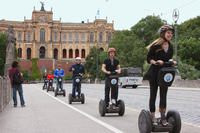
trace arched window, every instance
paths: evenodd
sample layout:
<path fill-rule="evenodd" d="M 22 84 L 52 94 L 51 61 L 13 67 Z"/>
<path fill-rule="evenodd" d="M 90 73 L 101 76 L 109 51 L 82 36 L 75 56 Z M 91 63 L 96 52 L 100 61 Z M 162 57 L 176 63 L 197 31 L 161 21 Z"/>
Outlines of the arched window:
<path fill-rule="evenodd" d="M 69 58 L 73 58 L 73 50 L 71 48 L 69 51 Z"/>
<path fill-rule="evenodd" d="M 28 35 L 28 41 L 31 41 L 31 32 L 29 30 Z"/>
<path fill-rule="evenodd" d="M 99 37 L 99 42 L 103 42 L 103 34 L 104 33 L 100 32 Z"/>
<path fill-rule="evenodd" d="M 45 29 L 42 28 L 40 31 L 40 40 L 41 42 L 45 42 Z"/>
<path fill-rule="evenodd" d="M 67 53 L 65 48 L 64 50 L 63 48 L 63 58 L 66 58 Z"/>
<path fill-rule="evenodd" d="M 100 50 L 103 51 L 105 50 L 101 47 Z"/>
<path fill-rule="evenodd" d="M 90 42 L 93 42 L 93 32 L 91 32 L 90 35 Z"/>
<path fill-rule="evenodd" d="M 55 47 L 54 51 L 54 55 L 53 53 L 54 56 L 54 59 L 58 59 L 58 51 Z"/>
<path fill-rule="evenodd" d="M 28 48 L 27 51 L 27 59 L 30 60 L 31 58 L 31 48 Z"/>
<path fill-rule="evenodd" d="M 75 37 L 75 43 L 78 43 L 79 41 L 79 33 L 76 33 L 76 37 L 75 35 L 76 39 Z"/>
<path fill-rule="evenodd" d="M 41 58 L 45 58 L 45 47 L 41 46 L 43 47 L 40 47 L 39 54 L 40 59 Z"/>
<path fill-rule="evenodd" d="M 85 49 L 82 49 L 81 52 L 81 58 L 85 58 Z"/>
<path fill-rule="evenodd" d="M 79 57 L 79 50 L 77 48 L 75 51 L 75 57 Z"/>
<path fill-rule="evenodd" d="M 19 58 L 22 58 L 22 49 L 20 48 L 18 48 L 18 50 L 17 54 Z"/>
<path fill-rule="evenodd" d="M 111 33 L 108 33 L 107 38 L 107 42 L 110 42 L 111 40 Z"/>

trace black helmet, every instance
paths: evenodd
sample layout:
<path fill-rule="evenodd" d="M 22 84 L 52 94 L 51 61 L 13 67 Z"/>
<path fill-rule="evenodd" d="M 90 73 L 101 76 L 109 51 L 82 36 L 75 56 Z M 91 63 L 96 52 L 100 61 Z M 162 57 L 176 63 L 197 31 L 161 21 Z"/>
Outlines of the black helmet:
<path fill-rule="evenodd" d="M 174 30 L 171 26 L 167 25 L 165 25 L 159 28 L 161 29 L 158 30 L 158 34 L 161 36 L 162 33 L 168 30 L 172 30 L 170 31 L 174 32 Z"/>

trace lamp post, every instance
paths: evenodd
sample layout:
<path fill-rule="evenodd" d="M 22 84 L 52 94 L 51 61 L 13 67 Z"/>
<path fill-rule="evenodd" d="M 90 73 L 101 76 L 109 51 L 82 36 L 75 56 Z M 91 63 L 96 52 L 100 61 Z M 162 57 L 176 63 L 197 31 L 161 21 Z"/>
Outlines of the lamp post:
<path fill-rule="evenodd" d="M 173 11 L 173 15 L 172 15 L 175 25 L 175 51 L 176 61 L 178 65 L 177 49 L 178 47 L 177 46 L 177 35 L 178 37 L 177 32 L 177 22 L 179 18 L 179 10 L 178 9 L 174 9 Z"/>

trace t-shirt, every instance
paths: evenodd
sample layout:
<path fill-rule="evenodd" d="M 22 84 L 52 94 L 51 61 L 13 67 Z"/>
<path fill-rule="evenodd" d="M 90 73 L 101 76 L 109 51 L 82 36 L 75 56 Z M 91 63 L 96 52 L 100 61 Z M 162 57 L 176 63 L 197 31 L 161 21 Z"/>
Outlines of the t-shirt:
<path fill-rule="evenodd" d="M 114 58 L 113 61 L 109 58 L 105 59 L 103 64 L 107 65 L 106 66 L 106 71 L 115 72 L 113 71 L 117 70 L 117 66 L 119 65 L 119 61 L 118 60 Z M 108 76 L 108 74 L 105 75 Z"/>

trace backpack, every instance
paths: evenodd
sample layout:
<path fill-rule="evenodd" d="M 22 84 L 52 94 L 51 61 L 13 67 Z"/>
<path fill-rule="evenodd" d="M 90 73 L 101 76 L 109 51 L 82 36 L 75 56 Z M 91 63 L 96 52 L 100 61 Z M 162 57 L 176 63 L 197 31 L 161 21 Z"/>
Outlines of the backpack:
<path fill-rule="evenodd" d="M 16 70 L 13 76 L 13 85 L 19 85 L 23 83 L 23 79 L 20 74 L 18 70 Z"/>

